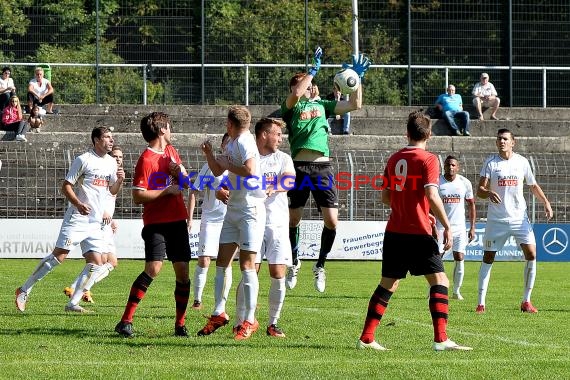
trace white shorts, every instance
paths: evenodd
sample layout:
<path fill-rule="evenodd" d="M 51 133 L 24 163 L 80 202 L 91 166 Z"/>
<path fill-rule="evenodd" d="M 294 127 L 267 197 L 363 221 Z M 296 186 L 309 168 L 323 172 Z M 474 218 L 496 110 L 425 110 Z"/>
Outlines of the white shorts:
<path fill-rule="evenodd" d="M 451 249 L 448 251 L 455 252 L 466 253 L 466 249 L 468 242 L 468 238 L 466 229 L 461 229 L 453 230 L 452 228 L 452 234 L 453 240 Z M 438 241 L 439 251 L 445 253 L 443 250 L 443 229 L 438 231 Z"/>
<path fill-rule="evenodd" d="M 218 222 L 214 222 L 202 221 L 200 225 L 199 239 L 199 243 L 198 256 L 217 257 L 219 248 L 220 236 L 222 229 L 223 221 Z"/>
<path fill-rule="evenodd" d="M 220 244 L 230 243 L 234 243 L 238 244 L 241 250 L 245 250 L 253 252 L 259 252 L 261 248 L 265 226 L 266 211 L 264 203 L 260 202 L 258 205 L 250 206 L 244 206 L 240 208 L 232 207 L 228 206 L 224 220 L 220 236 Z"/>
<path fill-rule="evenodd" d="M 288 225 L 266 225 L 263 241 L 261 249 L 256 256 L 256 262 L 257 264 L 261 263 L 263 258 L 265 258 L 269 264 L 283 264 L 288 266 L 292 266 L 292 256 L 291 245 L 289 239 L 289 229 Z"/>
<path fill-rule="evenodd" d="M 487 221 L 483 239 L 484 251 L 491 251 L 496 252 L 502 249 L 507 240 L 510 236 L 514 236 L 517 245 L 524 244 L 529 244 L 536 245 L 535 237 L 532 226 L 527 218 L 523 220 L 515 222 L 491 222 Z"/>
<path fill-rule="evenodd" d="M 59 235 L 55 247 L 70 251 L 80 244 L 81 250 L 83 255 L 91 251 L 97 253 L 106 253 L 108 245 L 104 237 L 100 222 L 90 221 L 88 217 L 78 214 L 66 214 L 62 223 Z"/>
<path fill-rule="evenodd" d="M 105 241 L 107 245 L 107 249 L 103 252 L 106 253 L 110 253 L 115 255 L 116 253 L 115 237 L 112 229 L 111 224 L 105 224 L 103 227 L 103 233 Z"/>

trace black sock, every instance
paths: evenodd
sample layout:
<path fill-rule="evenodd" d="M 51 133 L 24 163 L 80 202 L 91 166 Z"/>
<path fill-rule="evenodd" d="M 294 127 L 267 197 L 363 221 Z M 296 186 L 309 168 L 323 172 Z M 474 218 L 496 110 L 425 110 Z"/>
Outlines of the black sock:
<path fill-rule="evenodd" d="M 289 227 L 289 238 L 291 246 L 292 252 L 292 261 L 293 265 L 297 265 L 298 264 L 299 232 L 300 228 L 301 227 L 298 226 L 294 227 Z"/>
<path fill-rule="evenodd" d="M 336 229 L 329 229 L 324 225 L 321 237 L 321 245 L 318 259 L 316 265 L 318 267 L 324 268 L 327 257 L 332 248 L 336 235 Z"/>

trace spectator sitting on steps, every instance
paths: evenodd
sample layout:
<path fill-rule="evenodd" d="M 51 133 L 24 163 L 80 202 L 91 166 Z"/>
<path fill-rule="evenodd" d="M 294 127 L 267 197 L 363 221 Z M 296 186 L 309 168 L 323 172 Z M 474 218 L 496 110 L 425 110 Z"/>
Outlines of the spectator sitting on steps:
<path fill-rule="evenodd" d="M 473 104 L 478 112 L 478 116 L 479 120 L 484 120 L 482 109 L 482 107 L 491 108 L 492 112 L 490 119 L 494 120 L 498 120 L 496 113 L 498 109 L 500 104 L 500 100 L 497 96 L 497 92 L 493 84 L 489 80 L 489 74 L 485 73 L 481 73 L 480 82 L 475 85 L 472 92 L 473 96 Z"/>
<path fill-rule="evenodd" d="M 35 68 L 35 78 L 29 81 L 27 100 L 28 98 L 28 110 L 31 110 L 34 105 L 44 106 L 44 105 L 48 106 L 46 110 L 47 114 L 53 114 L 53 98 L 54 90 L 52 85 L 50 81 L 44 78 L 44 70 L 40 67 Z"/>
<path fill-rule="evenodd" d="M 2 113 L 2 117 L 1 130 L 7 131 L 11 131 L 16 132 L 15 140 L 26 142 L 27 140 L 25 136 L 26 123 L 23 119 L 22 111 L 19 99 L 18 97 L 14 95 L 10 99 L 9 105 L 3 109 Z"/>
<path fill-rule="evenodd" d="M 439 95 L 434 105 L 439 109 L 451 128 L 452 128 L 455 135 L 461 135 L 470 136 L 469 128 L 470 124 L 470 117 L 468 112 L 463 110 L 462 99 L 461 95 L 456 94 L 455 86 L 450 84 L 447 89 L 447 93 Z M 462 121 L 462 125 L 458 125 L 455 120 L 456 117 Z"/>
<path fill-rule="evenodd" d="M 41 131 L 41 127 L 43 127 L 45 123 L 40 112 L 40 108 L 37 104 L 31 109 L 30 114 L 28 119 L 28 123 L 30 127 L 33 132 L 38 133 Z"/>
<path fill-rule="evenodd" d="M 13 79 L 10 77 L 11 73 L 11 69 L 8 67 L 4 67 L 2 70 L 2 74 L 0 78 L 0 110 L 2 110 L 9 105 L 10 97 L 16 94 L 16 88 Z"/>
<path fill-rule="evenodd" d="M 350 135 L 350 127 L 351 117 L 350 112 L 346 112 L 345 114 L 341 115 L 335 115 L 334 118 L 331 116 L 327 119 L 329 123 L 329 129 L 332 130 L 332 125 L 335 120 L 342 120 L 342 135 Z M 348 96 L 342 94 L 336 83 L 333 86 L 333 92 L 326 96 L 326 100 L 334 100 L 339 101 L 344 100 L 348 101 Z"/>

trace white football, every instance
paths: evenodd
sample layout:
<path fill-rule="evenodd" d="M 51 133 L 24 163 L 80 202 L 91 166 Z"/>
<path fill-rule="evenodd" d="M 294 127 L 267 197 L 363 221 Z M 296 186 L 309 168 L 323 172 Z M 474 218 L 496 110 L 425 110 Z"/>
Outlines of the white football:
<path fill-rule="evenodd" d="M 349 68 L 345 68 L 337 73 L 334 78 L 334 82 L 340 90 L 342 94 L 350 94 L 357 90 L 360 84 L 360 79 L 357 73 L 353 70 Z"/>

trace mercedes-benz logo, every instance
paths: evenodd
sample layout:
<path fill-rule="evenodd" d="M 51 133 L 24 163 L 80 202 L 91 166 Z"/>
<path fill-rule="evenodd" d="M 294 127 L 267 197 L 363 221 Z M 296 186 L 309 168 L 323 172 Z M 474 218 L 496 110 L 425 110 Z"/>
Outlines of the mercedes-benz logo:
<path fill-rule="evenodd" d="M 554 227 L 547 230 L 544 234 L 542 238 L 542 242 L 543 246 L 547 253 L 554 255 L 558 255 L 563 253 L 567 248 L 569 243 L 569 239 L 567 234 L 562 228 Z"/>

